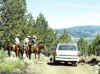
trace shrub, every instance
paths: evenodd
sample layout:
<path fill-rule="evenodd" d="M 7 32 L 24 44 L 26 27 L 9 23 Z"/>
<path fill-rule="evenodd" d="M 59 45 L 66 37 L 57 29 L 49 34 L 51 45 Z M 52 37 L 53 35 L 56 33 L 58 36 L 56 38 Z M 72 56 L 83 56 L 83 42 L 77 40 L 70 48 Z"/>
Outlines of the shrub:
<path fill-rule="evenodd" d="M 16 69 L 20 69 L 18 70 L 23 72 L 25 67 L 25 65 L 23 61 L 23 60 L 20 59 L 15 57 L 10 57 L 12 58 L 7 57 L 7 53 L 4 52 L 6 51 L 0 50 L 0 72 L 7 72 L 7 74 L 10 72 L 10 74 L 12 70 L 12 72 L 16 70 Z"/>
<path fill-rule="evenodd" d="M 1 50 L 0 51 L 0 63 L 3 62 L 7 55 L 4 51 L 3 49 Z"/>

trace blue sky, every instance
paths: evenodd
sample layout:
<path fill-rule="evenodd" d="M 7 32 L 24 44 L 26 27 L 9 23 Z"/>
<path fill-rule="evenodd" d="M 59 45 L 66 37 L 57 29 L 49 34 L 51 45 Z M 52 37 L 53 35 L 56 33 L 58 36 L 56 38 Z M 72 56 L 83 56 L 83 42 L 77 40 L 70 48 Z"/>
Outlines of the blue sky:
<path fill-rule="evenodd" d="M 66 28 L 76 26 L 91 25 L 100 25 L 100 0 L 27 0 L 27 6 L 28 12 L 32 13 L 33 16 L 36 20 L 36 18 L 40 12 L 43 13 L 47 20 L 49 24 L 49 26 L 53 28 L 53 29 Z"/>

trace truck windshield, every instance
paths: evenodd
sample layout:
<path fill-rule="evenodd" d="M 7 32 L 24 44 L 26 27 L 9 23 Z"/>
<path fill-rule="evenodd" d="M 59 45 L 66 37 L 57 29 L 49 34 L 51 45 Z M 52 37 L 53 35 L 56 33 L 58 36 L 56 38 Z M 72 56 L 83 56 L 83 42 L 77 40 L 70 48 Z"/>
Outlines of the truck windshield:
<path fill-rule="evenodd" d="M 76 50 L 76 46 L 72 45 L 60 45 L 59 48 L 59 50 L 73 50 L 71 51 Z"/>

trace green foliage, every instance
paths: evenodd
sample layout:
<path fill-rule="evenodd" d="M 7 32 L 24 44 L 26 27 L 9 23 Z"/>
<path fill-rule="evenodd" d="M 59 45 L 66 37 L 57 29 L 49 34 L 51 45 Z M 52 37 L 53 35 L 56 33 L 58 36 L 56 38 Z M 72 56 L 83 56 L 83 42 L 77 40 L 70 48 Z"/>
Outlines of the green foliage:
<path fill-rule="evenodd" d="M 94 45 L 90 44 L 88 50 L 88 52 L 89 56 L 94 54 L 95 56 L 95 49 L 94 51 L 93 46 Z"/>
<path fill-rule="evenodd" d="M 48 23 L 45 18 L 43 14 L 41 13 L 40 13 L 36 20 L 36 22 L 34 26 L 35 29 L 34 30 L 35 33 L 34 34 L 38 36 L 38 40 L 44 44 L 45 44 L 48 49 L 45 53 L 47 55 L 50 53 L 51 49 L 51 48 L 55 43 L 56 37 L 54 32 L 53 29 L 49 28 Z"/>
<path fill-rule="evenodd" d="M 59 36 L 59 41 L 65 43 L 71 42 L 72 41 L 70 36 L 69 36 L 67 31 L 65 29 L 64 31 L 60 37 Z"/>
<path fill-rule="evenodd" d="M 3 26 L 7 26 L 7 29 L 4 29 L 4 31 L 2 37 L 4 37 L 2 40 L 5 42 L 3 43 L 7 43 L 7 41 L 14 42 L 14 38 L 18 33 L 20 36 L 23 35 L 23 31 L 22 28 L 26 23 L 25 15 L 26 11 L 26 1 L 24 0 L 2 0 L 1 4 L 2 2 L 0 10 L 1 22 L 0 27 L 2 25 Z"/>
<path fill-rule="evenodd" d="M 7 52 L 6 54 L 4 50 L 0 50 L 0 72 L 10 72 L 14 70 L 14 69 L 18 69 L 23 72 L 25 67 L 25 63 L 21 60 L 18 58 L 8 58 L 7 56 Z"/>
<path fill-rule="evenodd" d="M 36 26 L 39 27 L 40 27 L 40 28 L 44 33 L 45 31 L 48 27 L 48 23 L 45 18 L 43 14 L 41 13 L 40 13 L 36 20 Z"/>
<path fill-rule="evenodd" d="M 82 55 L 90 55 L 88 56 L 95 55 L 100 55 L 100 35 L 95 36 L 97 37 L 92 41 L 93 42 L 89 44 L 88 41 L 83 38 L 80 38 L 78 42 L 77 41 L 78 47 L 80 50 Z"/>
<path fill-rule="evenodd" d="M 4 51 L 4 49 L 1 49 L 0 52 L 0 63 L 4 61 L 4 57 L 5 59 L 7 55 Z"/>
<path fill-rule="evenodd" d="M 88 48 L 89 44 L 88 46 L 88 41 L 83 38 L 82 39 L 81 37 L 77 43 L 79 51 L 80 49 L 81 55 L 88 55 Z"/>
<path fill-rule="evenodd" d="M 14 41 L 14 38 L 18 35 L 21 41 L 21 44 L 23 44 L 23 39 L 27 36 L 29 35 L 30 36 L 36 35 L 38 37 L 38 41 L 43 43 L 48 49 L 45 53 L 49 54 L 47 53 L 51 52 L 51 49 L 53 45 L 54 47 L 57 43 L 62 42 L 66 42 L 66 43 L 71 41 L 71 38 L 65 30 L 64 32 L 58 39 L 57 35 L 57 31 L 55 34 L 53 30 L 54 29 L 52 29 L 48 26 L 48 22 L 43 14 L 41 12 L 37 17 L 35 21 L 32 15 L 32 14 L 26 12 L 26 0 L 1 0 L 2 2 L 1 1 L 0 16 L 1 16 L 0 19 L 1 17 L 0 28 L 1 26 L 4 27 L 6 26 L 6 30 L 5 28 L 2 33 L 0 30 L 2 40 L 0 40 L 1 45 L 0 45 L 1 47 L 5 47 L 5 49 L 9 41 L 10 42 L 14 44 L 15 39 Z"/>
<path fill-rule="evenodd" d="M 13 70 L 14 69 L 14 65 L 10 64 L 1 63 L 0 66 L 0 71 L 4 72 L 8 72 Z"/>
<path fill-rule="evenodd" d="M 92 45 L 92 50 L 90 51 L 94 51 L 92 53 L 96 55 L 99 55 L 100 53 L 100 35 L 95 36 L 97 37 L 92 41 L 91 47 Z"/>

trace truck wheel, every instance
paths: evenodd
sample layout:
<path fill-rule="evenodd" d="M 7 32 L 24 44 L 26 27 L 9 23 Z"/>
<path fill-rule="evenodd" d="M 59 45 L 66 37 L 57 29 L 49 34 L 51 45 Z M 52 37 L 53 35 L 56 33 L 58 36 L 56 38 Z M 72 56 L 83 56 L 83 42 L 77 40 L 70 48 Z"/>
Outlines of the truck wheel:
<path fill-rule="evenodd" d="M 68 64 L 68 62 L 65 62 L 63 63 Z"/>
<path fill-rule="evenodd" d="M 72 64 L 72 66 L 77 66 L 77 62 L 75 61 L 73 61 Z"/>
<path fill-rule="evenodd" d="M 56 61 L 54 57 L 53 62 L 55 65 L 57 61 Z"/>
<path fill-rule="evenodd" d="M 53 64 L 58 64 L 59 62 L 54 59 L 53 60 Z"/>

